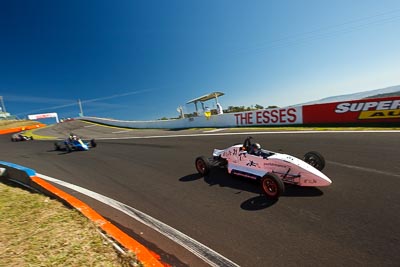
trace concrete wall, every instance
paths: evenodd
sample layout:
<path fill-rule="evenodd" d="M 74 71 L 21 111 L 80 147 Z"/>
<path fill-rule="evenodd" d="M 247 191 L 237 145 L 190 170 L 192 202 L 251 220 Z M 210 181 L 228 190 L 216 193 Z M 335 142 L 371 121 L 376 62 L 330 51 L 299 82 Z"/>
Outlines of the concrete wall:
<path fill-rule="evenodd" d="M 347 123 L 353 125 L 398 125 L 400 122 L 400 96 L 392 96 L 394 97 L 373 98 L 318 104 L 281 108 L 250 111 L 217 115 L 213 115 L 208 119 L 203 116 L 176 120 L 154 121 L 124 121 L 90 117 L 82 117 L 82 119 L 109 125 L 131 128 L 164 128 L 168 129 L 191 128 L 214 128 L 237 127 L 297 125 L 305 124 L 309 125 L 328 124 L 333 124 L 338 125 Z"/>
<path fill-rule="evenodd" d="M 194 128 L 209 128 L 239 127 L 244 126 L 249 127 L 253 126 L 276 125 L 302 124 L 303 119 L 302 116 L 302 111 L 301 107 L 290 107 L 288 108 L 284 108 L 261 110 L 251 111 L 236 113 L 231 113 L 219 115 L 213 115 L 208 119 L 204 116 L 189 118 L 170 120 L 142 121 L 126 121 L 93 117 L 81 117 L 77 119 L 80 119 L 95 122 L 108 125 L 130 128 L 154 128 L 152 129 L 160 128 L 171 129 Z"/>

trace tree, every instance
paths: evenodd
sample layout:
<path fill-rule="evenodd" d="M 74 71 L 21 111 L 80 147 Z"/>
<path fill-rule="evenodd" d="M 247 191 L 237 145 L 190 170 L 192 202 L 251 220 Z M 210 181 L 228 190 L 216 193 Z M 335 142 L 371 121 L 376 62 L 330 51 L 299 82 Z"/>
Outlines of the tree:
<path fill-rule="evenodd" d="M 228 106 L 228 108 L 224 110 L 224 113 L 233 113 L 247 111 L 249 111 L 263 109 L 265 108 L 261 105 L 257 104 L 255 106 L 251 105 L 250 107 L 240 106 Z M 270 106 L 267 108 L 277 108 L 277 106 Z"/>

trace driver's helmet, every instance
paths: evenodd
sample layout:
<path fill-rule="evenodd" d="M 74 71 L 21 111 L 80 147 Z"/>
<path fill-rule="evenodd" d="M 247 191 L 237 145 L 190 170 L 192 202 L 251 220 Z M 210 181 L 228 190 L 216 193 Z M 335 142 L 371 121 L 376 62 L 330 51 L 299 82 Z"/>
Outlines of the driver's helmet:
<path fill-rule="evenodd" d="M 257 154 L 261 151 L 261 147 L 259 143 L 253 143 L 251 146 L 251 153 L 256 154 Z"/>
<path fill-rule="evenodd" d="M 69 140 L 74 141 L 72 140 L 77 140 L 77 136 L 75 134 L 71 133 L 70 132 L 69 139 Z"/>

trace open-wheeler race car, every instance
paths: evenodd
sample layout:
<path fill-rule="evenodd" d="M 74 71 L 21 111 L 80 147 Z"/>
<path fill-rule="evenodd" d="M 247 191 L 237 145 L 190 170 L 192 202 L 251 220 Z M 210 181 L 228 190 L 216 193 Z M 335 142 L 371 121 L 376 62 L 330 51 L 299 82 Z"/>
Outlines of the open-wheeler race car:
<path fill-rule="evenodd" d="M 23 133 L 24 132 L 18 132 L 20 133 L 16 133 L 11 136 L 11 141 L 13 142 L 26 141 L 35 139 L 32 137 L 34 136 L 28 136 Z"/>
<path fill-rule="evenodd" d="M 60 151 L 65 151 L 69 152 L 76 151 L 86 151 L 97 146 L 97 144 L 93 138 L 89 141 L 84 141 L 79 137 L 73 134 L 69 134 L 71 135 L 63 141 L 57 142 L 54 143 L 54 146 L 55 150 Z"/>
<path fill-rule="evenodd" d="M 332 182 L 326 175 L 321 172 L 325 165 L 325 160 L 322 155 L 317 152 L 313 151 L 306 153 L 303 160 L 297 158 L 289 155 L 262 149 L 258 143 L 251 143 L 252 137 L 247 137 L 243 144 L 237 144 L 222 150 L 214 148 L 213 157 L 209 158 L 202 156 L 196 158 L 195 162 L 195 166 L 198 172 L 204 176 L 208 175 L 213 167 L 219 167 L 226 168 L 229 174 L 237 175 L 260 181 L 262 190 L 266 196 L 273 199 L 277 199 L 285 190 L 285 183 L 301 186 L 310 186 L 317 187 L 330 185 Z"/>

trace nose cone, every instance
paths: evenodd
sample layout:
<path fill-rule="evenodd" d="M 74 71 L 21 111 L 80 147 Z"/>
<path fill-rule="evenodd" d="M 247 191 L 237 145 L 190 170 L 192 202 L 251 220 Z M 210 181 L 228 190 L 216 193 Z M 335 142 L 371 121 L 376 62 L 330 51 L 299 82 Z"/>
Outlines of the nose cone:
<path fill-rule="evenodd" d="M 332 182 L 327 176 L 321 173 L 318 175 L 309 175 L 303 179 L 302 180 L 301 185 L 304 186 L 317 186 L 315 187 L 329 186 Z"/>
<path fill-rule="evenodd" d="M 328 186 L 332 184 L 332 182 L 329 178 L 325 176 L 326 177 L 321 177 L 319 181 L 318 180 L 318 185 L 316 186 Z"/>
<path fill-rule="evenodd" d="M 315 186 L 328 186 L 333 183 L 332 182 L 325 174 L 321 173 L 320 174 L 320 175 L 316 177 L 315 178 L 316 182 Z"/>
<path fill-rule="evenodd" d="M 313 168 L 310 170 L 312 174 L 311 178 L 310 176 L 308 176 L 312 179 L 312 183 L 315 183 L 311 186 L 328 186 L 333 183 L 332 182 L 325 174 L 318 170 L 314 168 Z"/>

